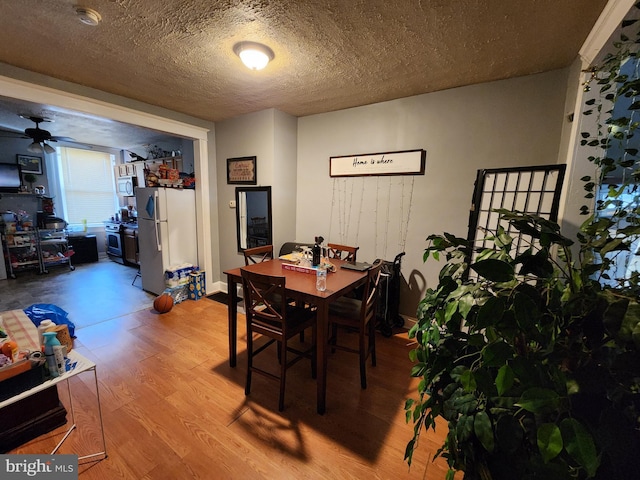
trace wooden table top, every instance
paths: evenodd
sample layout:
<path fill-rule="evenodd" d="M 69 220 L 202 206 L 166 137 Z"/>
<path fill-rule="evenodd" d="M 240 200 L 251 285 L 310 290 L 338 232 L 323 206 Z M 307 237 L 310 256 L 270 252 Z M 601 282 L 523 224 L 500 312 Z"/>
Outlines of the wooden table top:
<path fill-rule="evenodd" d="M 362 283 L 366 280 L 367 272 L 363 272 L 345 269 L 340 268 L 340 265 L 347 262 L 331 258 L 331 262 L 336 265 L 336 272 L 327 272 L 327 287 L 325 291 L 321 292 L 316 289 L 316 277 L 314 274 L 298 272 L 285 269 L 281 266 L 287 262 L 277 259 L 267 261 L 237 268 L 225 271 L 224 273 L 233 277 L 237 281 L 241 281 L 241 269 L 244 269 L 261 274 L 286 277 L 286 290 L 298 293 L 306 297 L 312 297 L 318 299 L 325 299 L 330 300 L 343 295 L 346 292 L 354 288 L 354 284 Z"/>

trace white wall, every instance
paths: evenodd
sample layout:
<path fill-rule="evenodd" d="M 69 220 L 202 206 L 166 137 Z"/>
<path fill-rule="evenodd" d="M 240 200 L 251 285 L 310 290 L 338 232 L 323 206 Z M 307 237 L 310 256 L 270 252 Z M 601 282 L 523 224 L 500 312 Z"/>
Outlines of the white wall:
<path fill-rule="evenodd" d="M 454 89 L 298 119 L 296 240 L 303 241 L 322 234 L 328 241 L 359 245 L 358 260 L 371 261 L 377 258 L 391 260 L 403 249 L 407 254 L 402 261 L 403 278 L 401 313 L 413 316 L 426 287 L 435 287 L 441 265 L 431 260 L 425 264 L 422 259 L 427 236 L 432 233 L 449 232 L 466 238 L 471 197 L 477 169 L 550 164 L 557 163 L 564 113 L 567 69 L 542 74 Z M 329 178 L 329 157 L 333 156 L 419 149 L 427 149 L 425 176 L 334 179 Z"/>

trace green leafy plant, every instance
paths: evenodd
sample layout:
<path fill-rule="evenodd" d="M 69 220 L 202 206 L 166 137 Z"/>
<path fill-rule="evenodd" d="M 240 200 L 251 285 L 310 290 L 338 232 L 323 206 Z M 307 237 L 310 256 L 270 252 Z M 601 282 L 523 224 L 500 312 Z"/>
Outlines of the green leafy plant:
<path fill-rule="evenodd" d="M 32 184 L 37 180 L 37 178 L 34 174 L 30 173 L 26 173 L 24 176 L 24 180 L 30 185 L 30 188 L 32 188 Z"/>
<path fill-rule="evenodd" d="M 590 263 L 584 268 L 572 260 L 572 241 L 562 235 L 557 224 L 532 215 L 502 210 L 498 211 L 516 233 L 524 233 L 533 241 L 524 252 L 514 255 L 513 235 L 501 228 L 488 237 L 494 243 L 469 267 L 479 275 L 476 281 L 463 281 L 468 249 L 467 241 L 447 234 L 430 236 L 424 258 L 445 256 L 447 261 L 441 271 L 437 288 L 428 290 L 418 309 L 418 321 L 408 334 L 417 341 L 411 357 L 415 363 L 411 375 L 421 378 L 418 400 L 407 400 L 407 421 L 414 421 L 414 436 L 407 446 L 405 458 L 410 462 L 423 428 L 434 428 L 437 416 L 448 421 L 449 433 L 439 453 L 449 461 L 451 479 L 456 470 L 463 470 L 466 478 L 498 479 L 555 478 L 627 478 L 622 474 L 640 466 L 634 452 L 640 445 L 640 349 L 640 311 L 633 295 L 604 288 L 593 275 L 597 265 Z M 593 246 L 587 241 L 580 246 L 588 253 Z"/>
<path fill-rule="evenodd" d="M 575 241 L 562 235 L 559 225 L 534 215 L 500 210 L 502 228 L 486 233 L 490 246 L 477 253 L 473 264 L 469 265 L 471 244 L 450 234 L 428 236 L 424 260 L 445 258 L 437 287 L 428 289 L 417 310 L 418 321 L 408 334 L 416 342 L 410 356 L 414 363 L 411 374 L 420 379 L 417 399 L 406 400 L 407 422 L 413 422 L 414 433 L 404 453 L 409 466 L 423 430 L 435 429 L 437 417 L 445 418 L 449 428 L 446 440 L 436 455 L 446 458 L 450 469 L 446 478 L 452 479 L 456 471 L 463 471 L 466 479 L 530 479 L 635 478 L 640 470 L 640 320 L 638 269 L 635 259 L 640 236 L 639 166 L 635 135 L 640 123 L 636 112 L 640 109 L 637 53 L 640 35 L 629 33 L 636 21 L 623 22 L 616 51 L 591 71 L 591 79 L 584 84 L 585 92 L 590 91 L 583 114 L 594 118 L 594 132 L 582 132 L 582 147 L 594 149 L 587 159 L 595 166 L 596 175 L 584 177 L 587 203 L 580 211 L 587 216 Z M 515 238 L 529 240 L 528 248 L 515 250 Z M 469 269 L 477 274 L 467 279 Z"/>

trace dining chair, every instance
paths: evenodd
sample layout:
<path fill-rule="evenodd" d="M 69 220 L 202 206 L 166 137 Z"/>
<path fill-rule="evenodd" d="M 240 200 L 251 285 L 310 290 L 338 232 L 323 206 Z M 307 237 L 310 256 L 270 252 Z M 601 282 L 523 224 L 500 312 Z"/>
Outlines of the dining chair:
<path fill-rule="evenodd" d="M 367 280 L 365 284 L 362 300 L 354 298 L 342 297 L 329 305 L 329 317 L 330 333 L 329 344 L 333 353 L 336 349 L 359 355 L 361 388 L 365 390 L 367 386 L 366 377 L 366 360 L 370 355 L 372 366 L 376 366 L 375 336 L 376 316 L 376 307 L 379 290 L 383 260 L 377 260 L 368 271 Z M 338 344 L 338 333 L 339 327 L 358 332 L 358 348 L 353 348 L 344 344 Z"/>
<path fill-rule="evenodd" d="M 316 378 L 316 357 L 315 350 L 317 330 L 316 311 L 312 309 L 299 307 L 286 302 L 285 298 L 286 278 L 282 276 L 271 276 L 248 271 L 241 269 L 244 293 L 247 328 L 247 340 L 248 364 L 245 391 L 245 395 L 249 395 L 251 388 L 252 372 L 258 373 L 274 380 L 278 380 L 280 385 L 279 402 L 279 412 L 284 410 L 284 401 L 286 374 L 287 369 L 303 358 L 309 358 L 311 362 L 312 378 Z M 254 365 L 254 358 L 276 342 L 278 349 L 279 375 Z M 304 350 L 289 346 L 289 340 L 309 327 L 312 328 L 311 346 Z M 254 346 L 256 334 L 267 337 L 267 342 L 258 347 Z M 289 352 L 294 354 L 292 359 L 288 360 L 287 356 Z"/>
<path fill-rule="evenodd" d="M 245 249 L 243 252 L 246 266 L 253 264 L 260 263 L 264 261 L 273 259 L 273 245 L 266 245 L 257 247 Z"/>
<path fill-rule="evenodd" d="M 359 247 L 355 247 L 331 243 L 327 243 L 327 256 L 330 258 L 335 258 L 344 260 L 351 263 L 356 263 L 356 257 Z"/>

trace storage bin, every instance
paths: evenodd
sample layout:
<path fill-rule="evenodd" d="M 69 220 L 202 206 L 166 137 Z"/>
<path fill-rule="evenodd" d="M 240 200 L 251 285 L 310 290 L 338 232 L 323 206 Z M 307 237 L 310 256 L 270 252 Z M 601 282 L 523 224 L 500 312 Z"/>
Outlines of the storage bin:
<path fill-rule="evenodd" d="M 30 389 L 44 382 L 46 370 L 45 363 L 39 366 L 31 368 L 23 372 L 4 380 L 0 381 L 0 401 L 3 401 Z"/>

